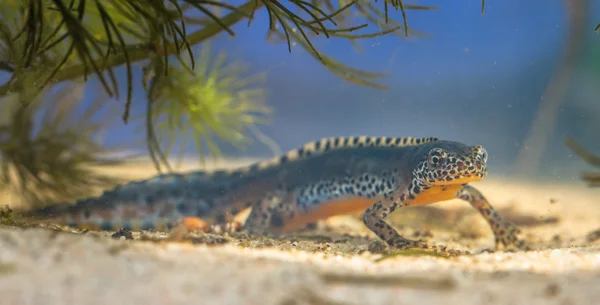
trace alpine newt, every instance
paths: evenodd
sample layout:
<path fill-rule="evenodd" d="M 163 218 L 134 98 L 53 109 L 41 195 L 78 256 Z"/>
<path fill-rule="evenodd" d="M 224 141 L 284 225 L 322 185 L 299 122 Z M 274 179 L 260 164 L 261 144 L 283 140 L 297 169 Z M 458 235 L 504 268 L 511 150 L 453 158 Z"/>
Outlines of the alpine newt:
<path fill-rule="evenodd" d="M 445 247 L 432 245 L 404 238 L 385 221 L 386 217 L 400 207 L 423 205 L 458 198 L 469 202 L 488 222 L 495 237 L 496 247 L 526 249 L 524 242 L 517 237 L 519 229 L 501 217 L 478 190 L 467 183 L 483 180 L 487 173 L 487 151 L 480 145 L 470 146 L 457 142 L 429 138 L 359 136 L 325 138 L 305 145 L 278 157 L 233 170 L 205 171 L 160 175 L 147 180 L 128 183 L 105 192 L 99 197 L 80 200 L 72 205 L 57 205 L 30 212 L 29 216 L 41 217 L 73 226 L 113 230 L 124 228 L 134 230 L 170 228 L 182 223 L 193 224 L 202 227 L 230 224 L 231 215 L 235 215 L 246 208 L 252 209 L 242 228 L 251 234 L 262 234 L 268 232 L 289 232 L 331 216 L 364 211 L 362 218 L 364 225 L 390 246 L 401 249 L 425 249 L 445 251 Z"/>

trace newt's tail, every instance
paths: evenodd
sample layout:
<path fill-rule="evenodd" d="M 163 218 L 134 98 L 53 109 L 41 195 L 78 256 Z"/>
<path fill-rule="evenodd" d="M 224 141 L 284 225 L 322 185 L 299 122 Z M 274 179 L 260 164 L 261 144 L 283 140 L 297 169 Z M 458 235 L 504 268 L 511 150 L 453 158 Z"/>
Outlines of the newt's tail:
<path fill-rule="evenodd" d="M 126 228 L 134 230 L 169 229 L 173 227 L 183 218 L 189 216 L 202 216 L 211 212 L 211 198 L 220 191 L 218 185 L 206 179 L 206 175 L 203 171 L 184 174 L 169 174 L 157 176 L 147 180 L 131 182 L 105 192 L 100 197 L 80 199 L 73 204 L 63 205 L 54 205 L 22 213 L 22 217 L 31 218 L 35 220 L 47 221 L 67 225 L 73 227 L 103 230 L 117 230 L 121 228 Z"/>

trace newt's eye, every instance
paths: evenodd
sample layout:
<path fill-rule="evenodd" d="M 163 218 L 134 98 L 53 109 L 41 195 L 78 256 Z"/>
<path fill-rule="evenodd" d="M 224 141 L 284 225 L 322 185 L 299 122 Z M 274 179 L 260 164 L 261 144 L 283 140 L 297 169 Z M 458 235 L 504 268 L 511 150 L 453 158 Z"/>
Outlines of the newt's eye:
<path fill-rule="evenodd" d="M 430 155 L 429 162 L 430 166 L 437 167 L 441 166 L 442 160 L 441 156 L 435 155 L 431 156 Z"/>
<path fill-rule="evenodd" d="M 444 162 L 444 158 L 446 157 L 446 152 L 440 148 L 434 148 L 429 152 L 428 157 L 428 162 L 430 166 L 437 167 L 441 166 Z"/>
<path fill-rule="evenodd" d="M 488 154 L 486 150 L 482 148 L 479 152 L 478 157 L 479 155 L 480 160 L 484 162 L 487 162 L 488 158 Z"/>

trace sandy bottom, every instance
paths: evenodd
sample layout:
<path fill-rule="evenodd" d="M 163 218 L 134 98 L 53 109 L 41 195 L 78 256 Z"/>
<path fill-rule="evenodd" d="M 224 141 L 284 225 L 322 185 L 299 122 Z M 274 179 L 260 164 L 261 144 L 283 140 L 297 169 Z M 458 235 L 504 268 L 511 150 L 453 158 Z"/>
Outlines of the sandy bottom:
<path fill-rule="evenodd" d="M 486 181 L 475 184 L 498 210 L 523 230 L 522 237 L 537 250 L 526 252 L 478 252 L 494 245 L 493 237 L 484 220 L 466 203 L 456 200 L 420 208 L 401 209 L 390 217 L 400 233 L 411 238 L 473 251 L 477 254 L 449 258 L 413 253 L 392 254 L 353 216 L 335 217 L 321 223 L 313 230 L 300 232 L 292 236 L 251 238 L 243 234 L 228 235 L 196 234 L 178 242 L 166 241 L 164 232 L 134 232 L 134 240 L 110 238 L 113 232 L 75 232 L 42 228 L 25 228 L 8 223 L 0 224 L 0 304 L 283 304 L 598 304 L 600 295 L 600 190 L 588 189 L 583 183 L 574 185 L 536 184 L 491 178 Z M 138 170 L 119 169 L 134 180 L 152 175 L 152 167 L 137 165 Z"/>

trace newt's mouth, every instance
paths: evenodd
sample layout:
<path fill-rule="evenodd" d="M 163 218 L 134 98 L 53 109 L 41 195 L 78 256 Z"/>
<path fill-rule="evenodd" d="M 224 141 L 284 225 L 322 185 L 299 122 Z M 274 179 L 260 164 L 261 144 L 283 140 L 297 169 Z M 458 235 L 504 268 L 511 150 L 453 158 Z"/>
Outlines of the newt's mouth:
<path fill-rule="evenodd" d="M 450 185 L 463 184 L 480 181 L 484 179 L 487 175 L 487 170 L 484 170 L 473 173 L 469 173 L 453 176 L 441 177 L 438 181 L 427 183 L 430 185 Z"/>
<path fill-rule="evenodd" d="M 471 174 L 473 175 L 464 176 L 459 178 L 455 178 L 451 180 L 441 181 L 435 184 L 445 184 L 443 185 L 452 184 L 462 184 L 474 182 L 483 180 L 485 178 L 485 174 Z"/>

